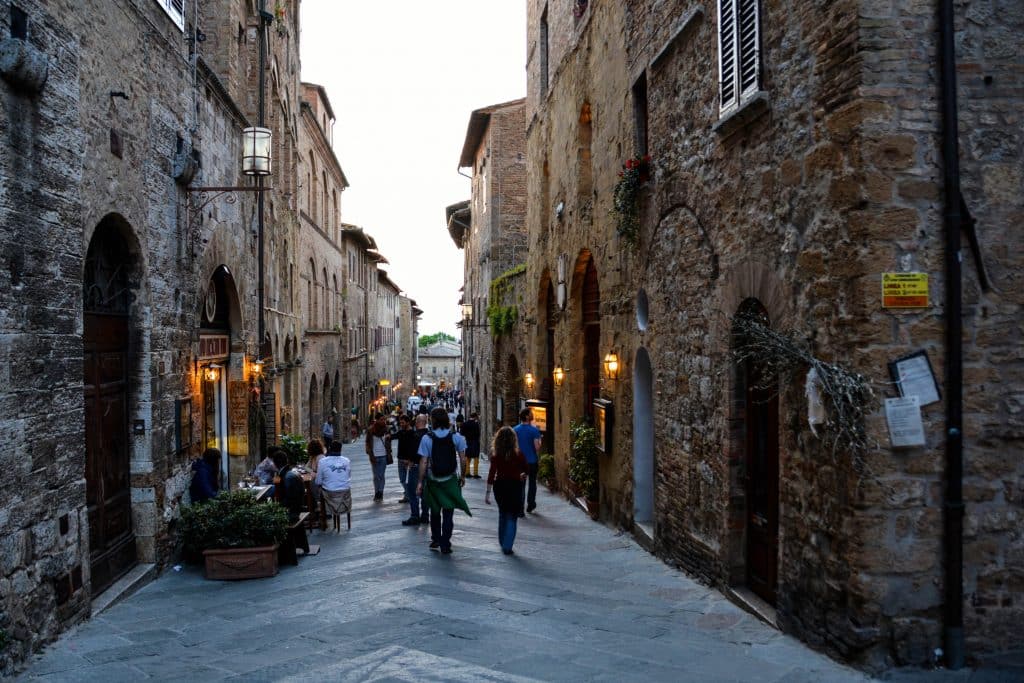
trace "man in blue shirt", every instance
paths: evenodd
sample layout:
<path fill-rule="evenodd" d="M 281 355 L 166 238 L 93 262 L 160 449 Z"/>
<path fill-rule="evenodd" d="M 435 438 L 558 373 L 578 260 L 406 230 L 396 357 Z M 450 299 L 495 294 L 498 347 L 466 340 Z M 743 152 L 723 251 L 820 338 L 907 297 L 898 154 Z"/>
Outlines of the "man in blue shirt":
<path fill-rule="evenodd" d="M 453 513 L 455 508 L 461 509 L 471 516 L 470 508 L 461 494 L 461 488 L 465 482 L 465 458 L 466 440 L 452 430 L 446 410 L 442 406 L 432 409 L 430 417 L 433 429 L 420 440 L 418 451 L 420 457 L 419 482 L 416 491 L 430 511 L 431 541 L 429 548 L 445 554 L 452 554 L 451 539 L 453 528 Z"/>
<path fill-rule="evenodd" d="M 527 506 L 525 511 L 530 512 L 536 509 L 536 499 L 538 463 L 538 452 L 541 447 L 542 434 L 538 428 L 533 425 L 533 414 L 529 408 L 524 408 L 519 414 L 520 424 L 513 428 L 517 436 L 519 449 L 525 457 L 528 467 L 528 484 L 526 497 Z"/>

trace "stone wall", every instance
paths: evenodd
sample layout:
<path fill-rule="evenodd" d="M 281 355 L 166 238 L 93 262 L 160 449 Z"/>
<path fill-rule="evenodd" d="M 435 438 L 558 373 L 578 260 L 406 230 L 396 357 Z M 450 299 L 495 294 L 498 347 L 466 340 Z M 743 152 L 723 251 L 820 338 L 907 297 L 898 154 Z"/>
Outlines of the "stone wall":
<path fill-rule="evenodd" d="M 81 318 L 83 246 L 81 235 L 83 142 L 81 131 L 64 126 L 65 119 L 78 117 L 81 103 L 78 37 L 37 1 L 18 3 L 29 16 L 28 39 L 18 46 L 10 36 L 10 2 L 0 2 L 0 60 L 5 60 L 9 50 L 30 48 L 45 60 L 45 81 L 40 91 L 25 87 L 7 71 L 0 73 L 0 247 L 3 260 L 0 276 L 0 435 L 4 441 L 3 466 L 8 484 L 0 494 L 0 628 L 6 645 L 0 652 L 0 675 L 10 675 L 16 663 L 68 626 L 88 616 L 88 527 L 85 506 L 84 449 L 74 446 L 83 442 Z M 39 148 L 52 150 L 52 154 L 38 155 Z"/>
<path fill-rule="evenodd" d="M 762 2 L 763 93 L 728 121 L 718 114 L 717 6 L 635 2 L 593 5 L 574 23 L 569 2 L 530 3 L 528 131 L 530 254 L 526 287 L 539 290 L 565 260 L 568 303 L 557 315 L 556 353 L 567 373 L 554 410 L 557 433 L 563 435 L 585 401 L 582 377 L 580 277 L 592 260 L 600 280 L 600 354 L 615 350 L 623 366 L 622 379 L 603 378 L 601 392 L 615 403 L 614 451 L 601 459 L 601 517 L 630 529 L 638 496 L 633 447 L 633 377 L 641 351 L 652 359 L 654 419 L 653 551 L 712 583 L 741 588 L 747 583 L 746 404 L 742 377 L 731 358 L 733 316 L 747 298 L 760 301 L 773 328 L 792 331 L 817 356 L 870 377 L 879 399 L 893 394 L 886 363 L 911 351 L 927 349 L 942 386 L 944 288 L 937 68 L 937 29 L 932 5 L 843 1 L 797 8 L 775 1 Z M 780 625 L 814 645 L 866 667 L 928 663 L 942 642 L 943 412 L 941 402 L 925 408 L 926 448 L 891 451 L 879 400 L 866 425 L 877 445 L 861 462 L 844 449 L 833 451 L 808 432 L 802 375 L 779 387 L 779 521 L 776 606 Z M 1020 610 L 1020 539 L 1010 530 L 1020 519 L 1020 433 L 1017 425 L 1020 295 L 1011 294 L 1018 239 L 1006 228 L 1021 212 L 1021 165 L 1019 64 L 1019 13 L 998 14 L 993 2 L 958 9 L 964 198 L 979 222 L 984 258 L 995 288 L 981 292 L 972 258 L 965 258 L 966 561 L 969 647 L 976 650 L 1012 647 L 1010 625 Z M 652 177 L 641 190 L 642 228 L 635 249 L 618 236 L 609 213 L 616 173 L 635 150 L 632 85 L 646 76 Z M 931 276 L 931 306 L 902 312 L 880 308 L 881 272 L 922 270 Z M 563 26 L 553 44 L 549 95 L 538 98 L 537 23 L 545 5 L 551 27 Z M 533 350 L 543 335 L 539 297 L 529 316 L 535 323 Z M 568 452 L 562 438 L 555 451 L 562 484 Z M 641 298 L 646 324 L 638 325 Z"/>

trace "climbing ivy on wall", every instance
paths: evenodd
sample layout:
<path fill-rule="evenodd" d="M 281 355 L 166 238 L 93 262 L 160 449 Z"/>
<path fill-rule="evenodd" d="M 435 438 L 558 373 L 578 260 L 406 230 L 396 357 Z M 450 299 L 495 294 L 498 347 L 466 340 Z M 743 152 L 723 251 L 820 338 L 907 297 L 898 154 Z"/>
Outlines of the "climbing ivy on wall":
<path fill-rule="evenodd" d="M 512 290 L 513 278 L 524 273 L 526 269 L 526 264 L 520 264 L 507 270 L 496 277 L 491 281 L 489 289 L 489 304 L 487 310 L 487 316 L 491 331 L 495 337 L 499 337 L 510 332 L 518 319 L 518 309 L 515 303 L 509 304 L 505 303 Z"/>

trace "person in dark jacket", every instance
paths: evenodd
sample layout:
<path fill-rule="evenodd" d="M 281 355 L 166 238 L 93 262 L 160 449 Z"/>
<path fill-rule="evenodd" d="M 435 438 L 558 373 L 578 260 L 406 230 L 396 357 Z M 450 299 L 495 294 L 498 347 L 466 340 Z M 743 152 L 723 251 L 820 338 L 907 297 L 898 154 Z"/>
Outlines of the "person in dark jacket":
<path fill-rule="evenodd" d="M 466 440 L 467 444 L 466 459 L 467 457 L 467 467 L 466 478 L 481 478 L 478 472 L 479 462 L 481 447 L 481 431 L 477 412 L 471 412 L 469 420 L 463 422 L 460 431 Z"/>
<path fill-rule="evenodd" d="M 192 465 L 193 476 L 189 489 L 192 502 L 197 503 L 205 501 L 215 497 L 218 493 L 221 455 L 219 450 L 215 448 L 207 448 L 201 457 L 195 460 Z"/>
<path fill-rule="evenodd" d="M 274 462 L 279 468 L 278 474 L 279 484 L 281 489 L 280 502 L 288 511 L 290 521 L 295 522 L 302 511 L 305 495 L 305 486 L 301 476 L 297 473 L 289 463 L 285 452 L 280 450 L 274 454 Z"/>

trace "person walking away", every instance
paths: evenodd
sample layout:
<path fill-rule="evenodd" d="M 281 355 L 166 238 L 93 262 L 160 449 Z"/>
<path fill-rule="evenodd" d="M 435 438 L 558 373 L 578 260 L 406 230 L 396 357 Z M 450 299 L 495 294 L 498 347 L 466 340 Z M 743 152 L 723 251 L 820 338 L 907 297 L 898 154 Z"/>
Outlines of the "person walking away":
<path fill-rule="evenodd" d="M 388 438 L 386 420 L 382 417 L 378 417 L 367 431 L 365 449 L 372 467 L 375 493 L 373 501 L 378 502 L 383 501 L 387 460 L 391 453 L 390 439 Z"/>
<path fill-rule="evenodd" d="M 418 468 L 420 457 L 418 453 L 419 443 L 422 435 L 412 428 L 412 424 L 408 416 L 402 414 L 399 418 L 399 430 L 395 438 L 398 444 L 397 453 L 397 459 L 399 478 L 403 484 L 405 495 L 401 502 L 408 502 L 410 507 L 410 516 L 402 522 L 402 526 L 415 526 L 421 523 L 420 499 L 416 492 L 418 480 Z"/>
<path fill-rule="evenodd" d="M 334 422 L 333 417 L 328 417 L 324 423 L 321 430 L 322 434 L 321 433 L 323 444 L 330 444 L 334 438 Z"/>
<path fill-rule="evenodd" d="M 467 461 L 467 468 L 466 477 L 479 478 L 478 470 L 481 445 L 480 441 L 481 435 L 481 431 L 477 412 L 471 412 L 469 419 L 463 422 L 461 432 L 467 443 L 467 449 L 466 453 Z"/>
<path fill-rule="evenodd" d="M 502 552 L 506 555 L 514 555 L 512 547 L 516 536 L 518 517 L 522 514 L 524 484 L 528 476 L 528 466 L 522 453 L 518 448 L 517 436 L 512 428 L 503 427 L 494 435 L 484 503 L 490 505 L 492 486 L 499 512 L 498 529 L 498 537 Z"/>
<path fill-rule="evenodd" d="M 519 415 L 521 423 L 514 428 L 517 438 L 519 449 L 523 454 L 528 465 L 528 485 L 526 493 L 526 512 L 533 512 L 536 508 L 536 500 L 538 461 L 538 452 L 541 447 L 541 440 L 542 436 L 540 430 L 532 424 L 533 420 L 532 411 L 528 408 L 524 408 Z M 520 517 L 526 516 L 520 512 Z"/>
<path fill-rule="evenodd" d="M 332 516 L 334 532 L 340 533 L 340 515 L 349 513 L 352 505 L 350 474 L 351 463 L 349 459 L 341 454 L 342 446 L 341 441 L 331 441 L 329 453 L 320 460 L 315 482 L 320 489 L 327 513 Z"/>
<path fill-rule="evenodd" d="M 219 482 L 221 455 L 219 449 L 209 448 L 204 451 L 201 457 L 196 459 L 192 464 L 193 477 L 189 487 L 191 501 L 196 504 L 216 497 L 219 491 Z"/>
<path fill-rule="evenodd" d="M 440 549 L 442 554 L 452 553 L 451 541 L 454 509 L 459 508 L 472 516 L 468 505 L 462 496 L 461 487 L 465 484 L 463 462 L 466 446 L 464 438 L 453 431 L 446 411 L 440 407 L 431 412 L 432 431 L 428 432 L 420 442 L 418 452 L 420 456 L 419 481 L 416 492 L 430 509 L 431 538 L 430 550 Z"/>
<path fill-rule="evenodd" d="M 414 495 L 417 493 L 418 475 L 419 463 L 421 459 L 419 455 L 419 446 L 424 436 L 429 432 L 428 425 L 429 419 L 427 415 L 423 414 L 417 414 L 415 418 L 415 432 L 417 436 L 417 466 L 415 471 L 409 473 L 412 480 L 411 490 Z M 423 503 L 422 496 L 416 495 L 419 501 L 420 519 L 420 524 L 425 524 L 429 523 L 429 514 L 427 506 Z"/>

